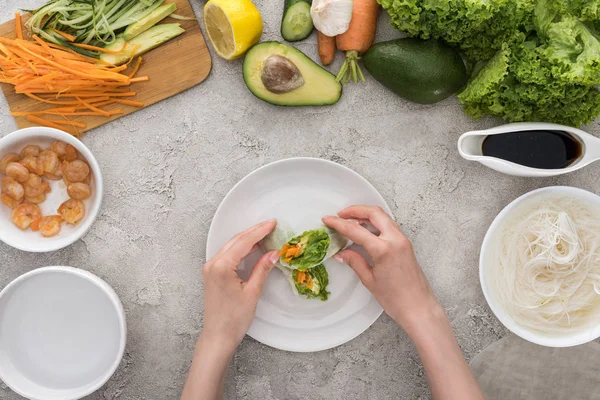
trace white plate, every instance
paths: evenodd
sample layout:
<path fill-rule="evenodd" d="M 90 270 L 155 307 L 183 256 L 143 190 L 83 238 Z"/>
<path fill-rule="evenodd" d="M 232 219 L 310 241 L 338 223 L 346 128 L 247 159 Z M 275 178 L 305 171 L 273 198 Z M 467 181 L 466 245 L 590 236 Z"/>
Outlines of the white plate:
<path fill-rule="evenodd" d="M 114 373 L 123 356 L 126 340 L 126 325 L 123 307 L 116 294 L 108 284 L 89 272 L 69 267 L 47 267 L 34 270 L 19 277 L 4 288 L 0 294 L 0 379 L 18 394 L 33 400 L 70 400 L 82 398 L 99 389 Z"/>
<path fill-rule="evenodd" d="M 235 234 L 257 223 L 271 218 L 286 219 L 298 233 L 321 224 L 321 216 L 334 215 L 340 210 L 350 205 L 357 204 L 380 206 L 391 215 L 391 210 L 382 197 L 371 184 L 355 172 L 343 166 L 326 160 L 310 158 L 292 158 L 268 164 L 251 173 L 234 186 L 221 203 L 211 224 L 207 244 L 207 258 L 211 257 Z M 258 305 L 256 315 L 247 335 L 265 344 L 283 350 L 301 352 L 319 351 L 335 347 L 351 340 L 366 330 L 379 317 L 383 310 L 349 267 L 332 259 L 325 262 L 330 278 L 329 290 L 331 294 L 326 302 L 295 296 L 289 284 L 280 271 L 274 270 L 268 278 Z M 240 277 L 247 278 L 262 252 L 256 250 L 240 266 Z"/>

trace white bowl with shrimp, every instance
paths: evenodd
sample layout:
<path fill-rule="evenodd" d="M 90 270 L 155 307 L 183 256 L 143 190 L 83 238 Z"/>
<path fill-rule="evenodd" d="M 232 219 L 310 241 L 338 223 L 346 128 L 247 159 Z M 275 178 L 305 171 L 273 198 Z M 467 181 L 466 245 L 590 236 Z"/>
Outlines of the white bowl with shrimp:
<path fill-rule="evenodd" d="M 13 209 L 0 202 L 0 240 L 8 245 L 21 250 L 31 252 L 45 252 L 54 251 L 66 247 L 80 239 L 91 227 L 99 212 L 103 196 L 103 183 L 100 168 L 92 153 L 80 140 L 65 132 L 56 129 L 43 127 L 32 127 L 15 131 L 0 139 L 0 159 L 6 154 L 12 152 L 19 154 L 26 145 L 39 145 L 42 150 L 48 148 L 56 141 L 61 141 L 73 146 L 77 150 L 79 158 L 88 164 L 90 177 L 89 184 L 91 195 L 86 199 L 82 201 L 85 208 L 85 216 L 75 224 L 70 224 L 63 222 L 59 233 L 51 237 L 44 237 L 40 232 L 30 229 L 22 230 L 13 223 Z M 48 180 L 51 190 L 46 196 L 46 200 L 38 205 L 41 210 L 43 216 L 57 215 L 59 206 L 69 199 L 66 183 L 62 180 Z"/>

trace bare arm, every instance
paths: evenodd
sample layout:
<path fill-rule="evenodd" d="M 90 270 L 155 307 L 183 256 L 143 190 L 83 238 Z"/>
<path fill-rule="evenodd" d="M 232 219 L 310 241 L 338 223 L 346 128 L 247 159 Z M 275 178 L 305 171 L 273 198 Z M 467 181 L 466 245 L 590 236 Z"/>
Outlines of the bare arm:
<path fill-rule="evenodd" d="M 378 207 L 354 206 L 341 211 L 338 217 L 324 217 L 324 223 L 364 247 L 374 261 L 372 266 L 359 254 L 351 250 L 344 250 L 334 257 L 353 268 L 363 283 L 372 293 L 385 310 L 407 333 L 415 345 L 421 358 L 434 399 L 439 400 L 476 400 L 485 399 L 467 364 L 457 343 L 451 326 L 441 306 L 432 292 L 428 282 L 419 265 L 410 242 L 402 233 L 391 217 Z M 351 218 L 363 221 L 367 220 L 380 231 L 379 237 L 361 226 L 346 220 Z"/>
<path fill-rule="evenodd" d="M 237 235 L 230 241 L 210 260 L 203 266 L 204 294 L 204 327 L 197 344 L 187 380 L 180 400 L 219 400 L 223 398 L 223 390 L 227 369 L 235 350 L 245 335 L 252 322 L 264 283 L 278 257 L 276 252 L 266 253 L 256 264 L 248 281 L 244 283 L 238 276 L 237 269 L 241 261 L 256 248 L 256 244 L 274 229 L 276 221 L 268 221 L 257 225 Z"/>

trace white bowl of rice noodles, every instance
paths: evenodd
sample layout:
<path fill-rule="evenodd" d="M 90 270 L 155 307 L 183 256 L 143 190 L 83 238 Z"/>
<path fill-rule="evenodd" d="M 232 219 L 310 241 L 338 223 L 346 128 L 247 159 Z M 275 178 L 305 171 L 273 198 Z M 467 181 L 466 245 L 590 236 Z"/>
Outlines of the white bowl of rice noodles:
<path fill-rule="evenodd" d="M 572 187 L 556 186 L 531 191 L 516 199 L 501 211 L 491 225 L 483 241 L 480 257 L 480 281 L 484 295 L 491 309 L 499 320 L 512 332 L 524 339 L 540 345 L 552 347 L 565 347 L 579 345 L 600 337 L 600 196 L 584 190 Z"/>

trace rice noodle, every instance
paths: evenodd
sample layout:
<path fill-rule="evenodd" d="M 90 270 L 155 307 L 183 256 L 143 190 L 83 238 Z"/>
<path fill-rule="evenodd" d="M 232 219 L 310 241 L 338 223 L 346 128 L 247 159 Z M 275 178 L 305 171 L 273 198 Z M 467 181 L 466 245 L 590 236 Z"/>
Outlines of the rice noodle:
<path fill-rule="evenodd" d="M 567 331 L 600 321 L 600 214 L 582 201 L 568 197 L 546 197 L 532 205 L 525 206 L 520 215 L 504 225 L 496 251 L 497 268 L 492 271 L 499 299 L 512 317 L 523 326 L 547 333 L 557 333 Z"/>

